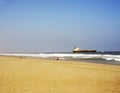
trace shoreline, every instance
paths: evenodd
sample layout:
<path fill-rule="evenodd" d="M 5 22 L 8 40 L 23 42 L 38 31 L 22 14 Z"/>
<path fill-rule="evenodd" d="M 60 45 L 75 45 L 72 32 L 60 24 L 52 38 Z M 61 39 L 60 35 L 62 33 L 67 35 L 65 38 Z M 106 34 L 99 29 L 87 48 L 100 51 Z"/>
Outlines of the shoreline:
<path fill-rule="evenodd" d="M 13 57 L 4 56 L 0 56 L 0 93 L 47 93 L 94 93 L 119 93 L 120 91 L 120 66 L 112 65 L 99 64 L 84 62 L 67 61 L 55 60 L 44 59 L 28 58 Z"/>
<path fill-rule="evenodd" d="M 69 58 L 71 59 L 67 58 L 69 59 L 64 59 L 57 57 L 46 58 L 38 57 L 22 56 L 18 56 L 6 55 L 0 55 L 0 57 L 9 57 L 13 58 L 11 57 L 15 58 L 26 59 L 24 58 L 33 59 L 46 60 L 53 60 L 53 61 L 57 60 L 67 62 L 76 62 L 81 63 L 82 62 L 87 63 L 100 64 L 107 65 L 120 66 L 120 63 L 116 64 L 117 63 L 111 63 L 108 61 L 103 60 L 99 60 L 98 62 L 98 59 L 96 63 L 96 60 L 91 60 L 87 59 L 89 60 L 83 59 L 73 59 Z"/>

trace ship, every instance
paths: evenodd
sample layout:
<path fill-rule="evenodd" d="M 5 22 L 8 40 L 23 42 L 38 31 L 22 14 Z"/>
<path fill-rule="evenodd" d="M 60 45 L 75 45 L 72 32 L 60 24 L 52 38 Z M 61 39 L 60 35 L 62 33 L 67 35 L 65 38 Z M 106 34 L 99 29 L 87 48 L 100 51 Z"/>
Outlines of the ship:
<path fill-rule="evenodd" d="M 81 48 L 75 47 L 74 46 L 73 53 L 77 53 L 86 52 L 96 52 L 96 49 L 88 49 L 86 50 L 87 49 L 83 50 L 79 49 Z"/>

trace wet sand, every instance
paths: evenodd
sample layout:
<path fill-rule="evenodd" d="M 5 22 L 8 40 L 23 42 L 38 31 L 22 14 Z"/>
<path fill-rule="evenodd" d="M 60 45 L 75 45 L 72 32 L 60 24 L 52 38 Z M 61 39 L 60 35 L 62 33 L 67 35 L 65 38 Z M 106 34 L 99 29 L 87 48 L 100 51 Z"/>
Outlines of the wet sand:
<path fill-rule="evenodd" d="M 111 65 L 99 64 L 83 62 L 75 62 L 56 60 L 47 60 L 30 58 L 10 57 L 8 57 L 0 56 L 0 93 L 120 93 L 120 66 Z"/>

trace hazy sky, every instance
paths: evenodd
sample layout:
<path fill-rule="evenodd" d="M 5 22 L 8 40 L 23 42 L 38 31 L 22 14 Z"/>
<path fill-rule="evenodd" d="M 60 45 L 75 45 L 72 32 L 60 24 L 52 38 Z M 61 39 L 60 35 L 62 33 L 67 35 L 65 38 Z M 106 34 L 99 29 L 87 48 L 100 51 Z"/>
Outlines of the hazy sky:
<path fill-rule="evenodd" d="M 17 52 L 40 51 L 44 52 L 57 51 L 72 51 L 73 46 L 77 46 L 83 49 L 92 49 L 96 48 L 97 50 L 104 51 L 108 50 L 115 51 L 120 51 L 120 0 L 0 0 L 0 52 Z"/>

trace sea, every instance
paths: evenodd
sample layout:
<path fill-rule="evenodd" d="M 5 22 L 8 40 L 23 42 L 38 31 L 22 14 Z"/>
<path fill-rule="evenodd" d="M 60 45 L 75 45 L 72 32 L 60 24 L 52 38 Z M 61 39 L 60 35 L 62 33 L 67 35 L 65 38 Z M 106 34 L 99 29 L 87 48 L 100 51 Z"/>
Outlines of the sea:
<path fill-rule="evenodd" d="M 101 51 L 103 52 L 88 53 L 80 53 L 64 52 L 33 52 L 17 53 L 0 53 L 1 56 L 11 56 L 24 57 L 28 57 L 32 58 L 32 57 L 36 58 L 51 59 L 62 60 L 68 62 L 66 61 L 71 61 L 76 62 L 74 61 L 81 62 L 88 62 L 100 64 L 106 64 L 115 65 L 119 65 L 120 67 L 120 51 L 113 51 L 115 52 L 111 51 L 105 51 L 107 52 Z"/>

